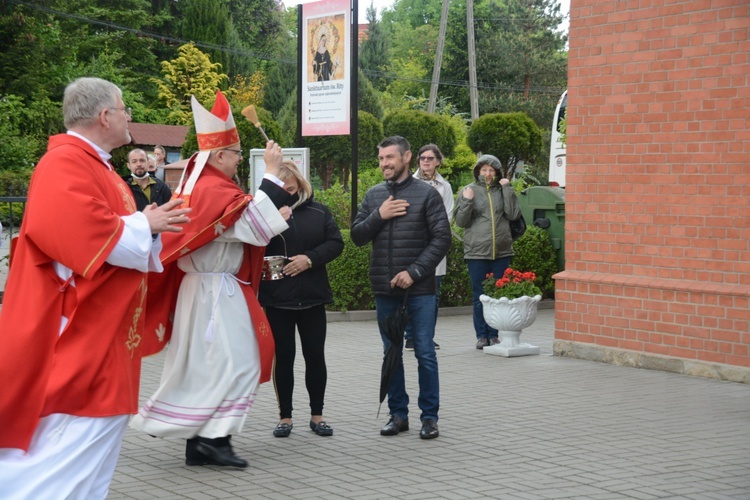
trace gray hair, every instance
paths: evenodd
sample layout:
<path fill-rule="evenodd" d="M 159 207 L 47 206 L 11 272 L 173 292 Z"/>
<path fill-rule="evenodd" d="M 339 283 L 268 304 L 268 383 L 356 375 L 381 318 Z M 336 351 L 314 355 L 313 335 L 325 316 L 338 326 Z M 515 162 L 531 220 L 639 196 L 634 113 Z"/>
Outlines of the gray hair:
<path fill-rule="evenodd" d="M 66 87 L 63 100 L 63 109 L 64 125 L 68 130 L 78 126 L 91 126 L 102 109 L 116 106 L 118 97 L 122 98 L 122 92 L 114 83 L 98 78 L 84 77 L 76 80 Z"/>

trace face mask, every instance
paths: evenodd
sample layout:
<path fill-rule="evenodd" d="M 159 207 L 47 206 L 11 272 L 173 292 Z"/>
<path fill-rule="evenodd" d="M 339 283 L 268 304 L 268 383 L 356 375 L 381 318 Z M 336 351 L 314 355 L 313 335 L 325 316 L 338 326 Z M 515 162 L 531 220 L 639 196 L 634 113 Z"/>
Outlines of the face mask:
<path fill-rule="evenodd" d="M 300 198 L 298 193 L 294 193 L 296 194 L 291 195 L 285 203 L 285 205 L 290 207 L 294 205 Z"/>

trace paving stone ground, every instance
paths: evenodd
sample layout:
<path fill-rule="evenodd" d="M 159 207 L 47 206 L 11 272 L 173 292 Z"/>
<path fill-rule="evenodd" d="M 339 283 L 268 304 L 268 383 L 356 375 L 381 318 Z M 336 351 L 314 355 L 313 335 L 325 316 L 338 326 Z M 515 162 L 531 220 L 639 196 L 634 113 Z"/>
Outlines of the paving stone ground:
<path fill-rule="evenodd" d="M 130 429 L 127 433 L 108 499 L 485 499 L 750 499 L 750 385 L 719 381 L 552 356 L 554 309 L 541 309 L 536 322 L 523 333 L 522 340 L 541 347 L 541 355 L 516 358 L 489 356 L 475 349 L 471 316 L 465 309 L 439 319 L 437 330 L 441 391 L 440 438 L 429 441 L 419 440 L 416 361 L 410 352 L 405 353 L 407 387 L 412 398 L 411 430 L 394 437 L 379 436 L 379 428 L 387 421 L 386 406 L 376 419 L 382 349 L 375 320 L 330 322 L 327 344 L 329 375 L 324 416 L 336 431 L 331 438 L 319 437 L 309 430 L 301 353 L 296 357 L 295 426 L 290 438 L 276 438 L 271 435 L 278 418 L 273 385 L 262 385 L 243 432 L 232 439 L 238 454 L 251 462 L 247 470 L 184 466 L 184 441 L 156 439 Z M 144 362 L 142 399 L 151 394 L 158 383 L 164 354 Z"/>

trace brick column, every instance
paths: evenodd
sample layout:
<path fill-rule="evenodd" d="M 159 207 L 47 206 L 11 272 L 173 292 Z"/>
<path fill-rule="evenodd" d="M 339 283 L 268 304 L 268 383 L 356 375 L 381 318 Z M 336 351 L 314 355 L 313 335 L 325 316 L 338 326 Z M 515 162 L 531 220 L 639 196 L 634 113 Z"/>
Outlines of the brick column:
<path fill-rule="evenodd" d="M 659 0 L 632 2 L 617 0 L 571 0 L 568 109 L 567 114 L 566 270 L 557 275 L 555 353 L 628 365 L 660 369 L 750 383 L 750 4 L 745 0 Z"/>

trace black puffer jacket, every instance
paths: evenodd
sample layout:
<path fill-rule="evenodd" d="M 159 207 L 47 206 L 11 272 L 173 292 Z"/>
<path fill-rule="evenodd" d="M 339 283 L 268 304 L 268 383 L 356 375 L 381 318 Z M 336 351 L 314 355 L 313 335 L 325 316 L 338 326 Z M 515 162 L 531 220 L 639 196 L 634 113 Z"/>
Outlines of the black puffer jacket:
<path fill-rule="evenodd" d="M 326 264 L 332 261 L 342 253 L 344 244 L 341 234 L 328 208 L 312 199 L 308 199 L 293 210 L 293 215 L 288 221 L 289 228 L 271 240 L 266 249 L 266 256 L 285 255 L 289 257 L 301 254 L 305 255 L 312 261 L 312 268 L 294 277 L 288 276 L 280 280 L 272 281 L 261 281 L 259 299 L 262 306 L 299 309 L 333 302 L 332 293 L 327 274 Z"/>
<path fill-rule="evenodd" d="M 373 245 L 370 263 L 370 278 L 373 295 L 399 294 L 402 290 L 391 290 L 390 280 L 401 271 L 407 270 L 414 283 L 410 288 L 410 294 L 415 295 L 435 294 L 435 268 L 450 248 L 451 240 L 450 226 L 441 197 L 437 190 L 428 184 L 410 176 L 400 183 L 384 182 L 370 189 L 366 194 L 351 228 L 351 238 L 356 245 L 361 246 L 371 241 Z M 409 202 L 406 215 L 388 220 L 381 219 L 378 209 L 390 195 Z"/>

